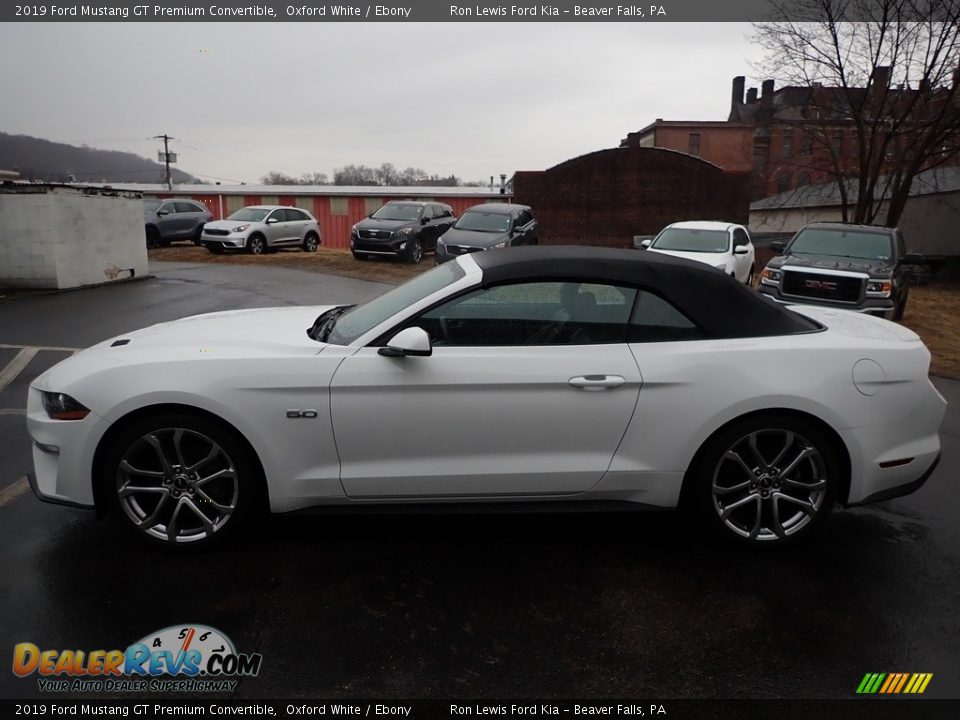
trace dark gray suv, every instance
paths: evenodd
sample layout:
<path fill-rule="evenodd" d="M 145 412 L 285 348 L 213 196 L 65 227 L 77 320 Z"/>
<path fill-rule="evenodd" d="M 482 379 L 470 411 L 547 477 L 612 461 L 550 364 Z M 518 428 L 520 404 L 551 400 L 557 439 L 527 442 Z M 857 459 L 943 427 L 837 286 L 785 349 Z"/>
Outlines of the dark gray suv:
<path fill-rule="evenodd" d="M 437 244 L 435 258 L 437 264 L 448 261 L 459 255 L 491 249 L 525 245 L 536 245 L 538 241 L 537 222 L 533 216 L 531 208 L 525 205 L 506 203 L 484 203 L 469 208 L 446 233 L 442 235 Z"/>
<path fill-rule="evenodd" d="M 178 198 L 164 200 L 144 198 L 144 209 L 146 240 L 147 247 L 152 248 L 169 245 L 174 240 L 192 240 L 195 244 L 199 244 L 204 224 L 212 220 L 213 216 L 199 201 Z"/>

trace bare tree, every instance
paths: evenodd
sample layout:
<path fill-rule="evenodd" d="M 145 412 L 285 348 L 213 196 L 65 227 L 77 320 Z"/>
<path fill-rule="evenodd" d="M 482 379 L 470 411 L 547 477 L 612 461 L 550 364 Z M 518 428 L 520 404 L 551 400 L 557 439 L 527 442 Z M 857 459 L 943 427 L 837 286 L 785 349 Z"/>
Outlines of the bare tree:
<path fill-rule="evenodd" d="M 298 180 L 294 177 L 277 171 L 272 171 L 261 177 L 261 184 L 266 185 L 295 185 L 299 184 Z"/>
<path fill-rule="evenodd" d="M 804 142 L 815 148 L 801 166 L 837 183 L 845 222 L 898 224 L 917 173 L 947 163 L 955 163 L 960 155 L 960 0 L 776 0 L 773 22 L 754 23 L 755 40 L 766 52 L 760 67 L 779 82 L 812 90 L 798 123 L 802 128 Z M 853 143 L 852 151 L 844 152 L 844 142 Z"/>

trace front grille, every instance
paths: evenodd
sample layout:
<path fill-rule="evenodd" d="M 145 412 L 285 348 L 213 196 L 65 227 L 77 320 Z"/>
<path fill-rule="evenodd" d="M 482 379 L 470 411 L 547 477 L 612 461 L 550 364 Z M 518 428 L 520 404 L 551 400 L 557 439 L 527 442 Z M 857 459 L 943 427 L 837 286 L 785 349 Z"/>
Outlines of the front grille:
<path fill-rule="evenodd" d="M 446 245 L 447 253 L 453 255 L 459 255 L 482 251 L 484 249 L 479 247 L 452 245 Z"/>
<path fill-rule="evenodd" d="M 358 232 L 358 236 L 363 239 L 376 239 L 385 240 L 389 239 L 391 235 L 391 231 L 384 231 L 360 229 Z"/>
<path fill-rule="evenodd" d="M 846 303 L 858 303 L 862 296 L 864 278 L 793 271 L 783 271 L 782 290 L 784 295 L 827 301 Z"/>
<path fill-rule="evenodd" d="M 230 231 L 221 229 L 212 229 L 204 228 L 203 233 L 208 235 L 215 236 L 226 236 L 230 234 Z"/>

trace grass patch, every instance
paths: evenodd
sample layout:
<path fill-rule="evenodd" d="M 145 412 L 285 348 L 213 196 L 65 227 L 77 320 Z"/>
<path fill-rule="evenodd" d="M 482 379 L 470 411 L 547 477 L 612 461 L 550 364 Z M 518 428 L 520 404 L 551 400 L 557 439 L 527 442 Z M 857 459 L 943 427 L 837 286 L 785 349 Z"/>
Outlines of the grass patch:
<path fill-rule="evenodd" d="M 931 373 L 952 378 L 960 378 L 960 285 L 937 284 L 929 286 L 911 288 L 906 311 L 902 323 L 919 335 L 932 353 Z"/>

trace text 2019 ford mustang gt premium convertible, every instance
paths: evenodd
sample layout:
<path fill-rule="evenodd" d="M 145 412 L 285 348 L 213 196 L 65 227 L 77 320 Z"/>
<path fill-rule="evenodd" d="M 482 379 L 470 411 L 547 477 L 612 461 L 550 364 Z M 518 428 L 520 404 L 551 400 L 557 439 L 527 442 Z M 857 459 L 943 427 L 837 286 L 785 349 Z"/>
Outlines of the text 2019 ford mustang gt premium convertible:
<path fill-rule="evenodd" d="M 123 523 L 142 537 L 173 545 L 199 545 L 228 536 L 264 508 L 280 513 L 318 505 L 365 506 L 386 503 L 545 501 L 580 504 L 613 501 L 660 507 L 688 506 L 713 530 L 744 542 L 772 544 L 794 541 L 821 526 L 835 502 L 854 506 L 916 491 L 939 459 L 939 428 L 946 404 L 927 379 L 929 353 L 914 332 L 884 320 L 835 309 L 777 306 L 713 268 L 668 256 L 591 248 L 528 247 L 460 256 L 358 307 L 247 309 L 192 317 L 125 334 L 77 354 L 37 378 L 29 392 L 27 423 L 34 442 L 34 490 L 42 499 L 115 511 Z"/>

